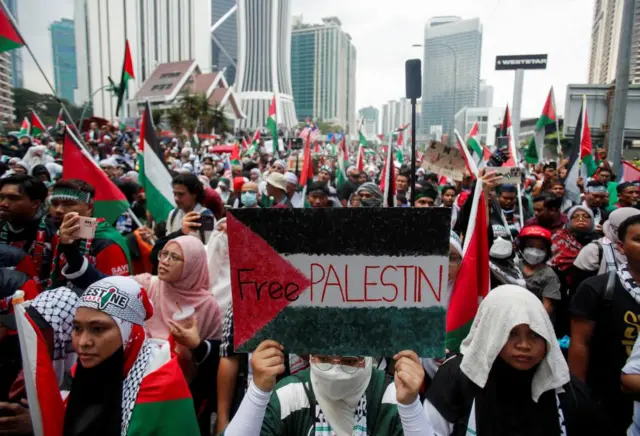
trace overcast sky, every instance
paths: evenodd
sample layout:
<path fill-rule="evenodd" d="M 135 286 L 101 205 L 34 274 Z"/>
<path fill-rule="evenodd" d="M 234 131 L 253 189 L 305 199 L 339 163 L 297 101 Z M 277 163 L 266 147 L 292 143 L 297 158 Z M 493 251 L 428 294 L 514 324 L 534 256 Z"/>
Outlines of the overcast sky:
<path fill-rule="evenodd" d="M 594 0 L 337 0 L 293 0 L 293 15 L 303 14 L 306 22 L 319 23 L 322 17 L 337 16 L 342 21 L 344 30 L 351 35 L 357 51 L 357 109 L 370 105 L 380 108 L 384 102 L 404 96 L 404 61 L 410 58 L 422 57 L 422 48 L 412 48 L 412 44 L 423 44 L 424 26 L 430 17 L 445 15 L 456 15 L 466 18 L 480 17 L 483 25 L 482 65 L 481 77 L 495 87 L 494 106 L 502 106 L 508 102 L 511 106 L 513 95 L 513 72 L 494 72 L 495 55 L 549 53 L 548 70 L 525 72 L 525 79 L 522 117 L 538 117 L 541 111 L 550 86 L 554 85 L 559 114 L 564 112 L 566 85 L 570 83 L 585 83 L 587 79 L 592 17 Z M 25 37 L 48 76 L 52 80 L 51 42 L 48 28 L 50 23 L 61 18 L 73 18 L 73 0 L 19 0 L 19 18 L 24 18 L 20 27 Z M 25 87 L 45 93 L 49 89 L 25 50 Z M 428 65 L 423 73 L 428 75 Z"/>

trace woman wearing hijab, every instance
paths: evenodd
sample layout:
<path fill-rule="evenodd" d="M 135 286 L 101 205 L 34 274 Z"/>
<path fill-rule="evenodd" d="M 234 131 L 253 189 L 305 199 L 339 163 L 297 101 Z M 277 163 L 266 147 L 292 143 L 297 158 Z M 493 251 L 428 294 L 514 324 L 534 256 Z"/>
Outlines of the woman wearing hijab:
<path fill-rule="evenodd" d="M 592 210 L 582 205 L 578 205 L 570 209 L 567 215 L 568 222 L 565 228 L 558 230 L 552 237 L 552 256 L 549 264 L 556 270 L 561 280 L 566 277 L 583 247 L 590 243 L 597 236 L 594 230 L 594 222 Z"/>
<path fill-rule="evenodd" d="M 599 435 L 608 434 L 601 427 L 599 416 L 583 385 L 572 379 L 555 337 L 553 327 L 544 307 L 537 297 L 525 289 L 511 285 L 495 288 L 481 304 L 469 334 L 461 344 L 461 354 L 445 362 L 437 373 L 426 396 L 422 426 L 422 435 L 461 435 L 498 436 Z"/>
<path fill-rule="evenodd" d="M 382 207 L 383 203 L 383 194 L 380 189 L 377 185 L 371 182 L 366 182 L 358 187 L 355 193 L 359 198 L 361 207 L 369 208 L 378 207 Z"/>
<path fill-rule="evenodd" d="M 203 339 L 220 339 L 222 332 L 222 318 L 218 304 L 209 290 L 210 282 L 206 252 L 204 246 L 198 239 L 191 236 L 182 236 L 168 242 L 158 256 L 159 260 L 158 275 L 142 274 L 133 278 L 147 290 L 155 311 L 154 315 L 147 323 L 147 330 L 151 338 L 168 339 L 169 335 L 169 320 L 173 320 L 173 315 L 192 308 L 197 319 L 198 329 Z"/>
<path fill-rule="evenodd" d="M 593 276 L 607 273 L 612 270 L 616 269 L 627 262 L 626 256 L 620 251 L 618 235 L 617 236 L 619 225 L 628 218 L 640 214 L 640 210 L 628 207 L 624 207 L 615 210 L 610 214 L 608 219 L 603 226 L 604 237 L 590 243 L 583 247 L 576 259 L 574 263 L 575 268 L 572 277 L 572 287 L 575 289 L 586 279 Z"/>
<path fill-rule="evenodd" d="M 145 333 L 145 320 L 152 315 L 153 309 L 144 290 L 130 277 L 108 277 L 93 284 L 82 294 L 76 310 L 72 336 L 73 347 L 78 355 L 78 362 L 69 393 L 64 420 L 63 436 L 111 436 L 174 435 L 178 434 L 197 435 L 198 431 L 193 404 L 185 381 L 176 360 L 172 359 L 168 342 L 148 340 Z"/>

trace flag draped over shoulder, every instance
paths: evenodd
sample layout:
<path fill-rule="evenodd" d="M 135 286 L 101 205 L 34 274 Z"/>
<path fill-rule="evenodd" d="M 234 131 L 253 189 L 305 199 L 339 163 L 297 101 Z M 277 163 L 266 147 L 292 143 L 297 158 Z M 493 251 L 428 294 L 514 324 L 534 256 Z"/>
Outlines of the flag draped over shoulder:
<path fill-rule="evenodd" d="M 63 180 L 78 179 L 85 181 L 95 189 L 94 206 L 94 217 L 99 218 L 104 218 L 109 224 L 113 224 L 121 214 L 129 208 L 129 204 L 125 196 L 119 189 L 98 166 L 88 153 L 78 141 L 71 131 L 67 126 L 64 142 L 63 153 L 64 166 L 63 164 Z"/>
<path fill-rule="evenodd" d="M 175 206 L 171 182 L 172 178 L 163 160 L 163 153 L 157 138 L 151 113 L 151 108 L 148 101 L 143 114 L 140 132 L 140 144 L 141 152 L 138 157 L 139 159 L 139 182 L 144 188 L 147 199 L 147 208 L 154 219 L 158 222 L 166 220 L 170 212 Z"/>
<path fill-rule="evenodd" d="M 447 311 L 446 326 L 446 348 L 452 352 L 458 352 L 462 341 L 469 332 L 474 318 L 478 310 L 480 297 L 484 297 L 488 294 L 490 286 L 489 251 L 489 244 L 487 230 L 486 201 L 482 186 L 482 182 L 478 180 L 475 190 L 468 225 L 466 231 L 461 263 L 457 277 L 452 290 Z"/>
<path fill-rule="evenodd" d="M 15 310 L 15 318 L 20 340 L 20 348 L 23 366 L 23 371 L 29 406 L 30 415 L 34 436 L 62 436 L 63 432 L 65 409 L 58 385 L 58 380 L 48 350 L 48 346 L 41 332 L 34 322 L 26 312 L 23 305 L 16 305 Z"/>
<path fill-rule="evenodd" d="M 9 12 L 2 1 L 2 7 L 0 10 L 0 53 L 1 53 L 25 46 L 25 43 L 18 31 L 14 25 Z"/>

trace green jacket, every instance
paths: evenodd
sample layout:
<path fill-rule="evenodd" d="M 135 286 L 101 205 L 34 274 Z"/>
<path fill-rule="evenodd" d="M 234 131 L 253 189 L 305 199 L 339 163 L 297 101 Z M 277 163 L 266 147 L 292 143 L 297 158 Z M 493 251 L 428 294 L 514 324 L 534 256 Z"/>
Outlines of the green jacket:
<path fill-rule="evenodd" d="M 309 404 L 308 397 L 302 384 L 305 383 L 313 401 L 315 401 L 310 376 L 310 368 L 293 376 L 286 377 L 277 384 L 267 407 L 261 430 L 261 436 L 286 436 L 313 435 L 314 420 Z M 384 372 L 376 369 L 372 369 L 371 379 L 365 393 L 367 409 L 367 435 L 403 436 L 402 424 L 397 410 L 395 386 L 390 378 L 386 376 Z M 326 434 L 320 432 L 321 424 L 316 424 L 316 434 Z M 316 400 L 316 413 L 321 409 Z M 359 431 L 353 434 L 361 434 Z"/>

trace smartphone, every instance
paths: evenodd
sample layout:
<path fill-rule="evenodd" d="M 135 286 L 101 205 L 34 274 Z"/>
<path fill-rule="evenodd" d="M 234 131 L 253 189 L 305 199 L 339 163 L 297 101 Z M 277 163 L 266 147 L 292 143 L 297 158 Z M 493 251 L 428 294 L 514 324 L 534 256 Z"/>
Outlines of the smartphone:
<path fill-rule="evenodd" d="M 201 225 L 200 230 L 207 231 L 213 231 L 215 222 L 215 219 L 213 215 L 201 215 L 199 222 Z"/>
<path fill-rule="evenodd" d="M 509 138 L 507 137 L 498 137 L 497 140 L 497 148 L 501 150 L 508 148 L 509 144 Z"/>
<path fill-rule="evenodd" d="M 94 238 L 97 226 L 97 219 L 90 217 L 84 217 L 80 216 L 78 222 L 80 226 L 79 230 L 75 232 L 74 237 L 80 239 L 90 239 Z"/>

